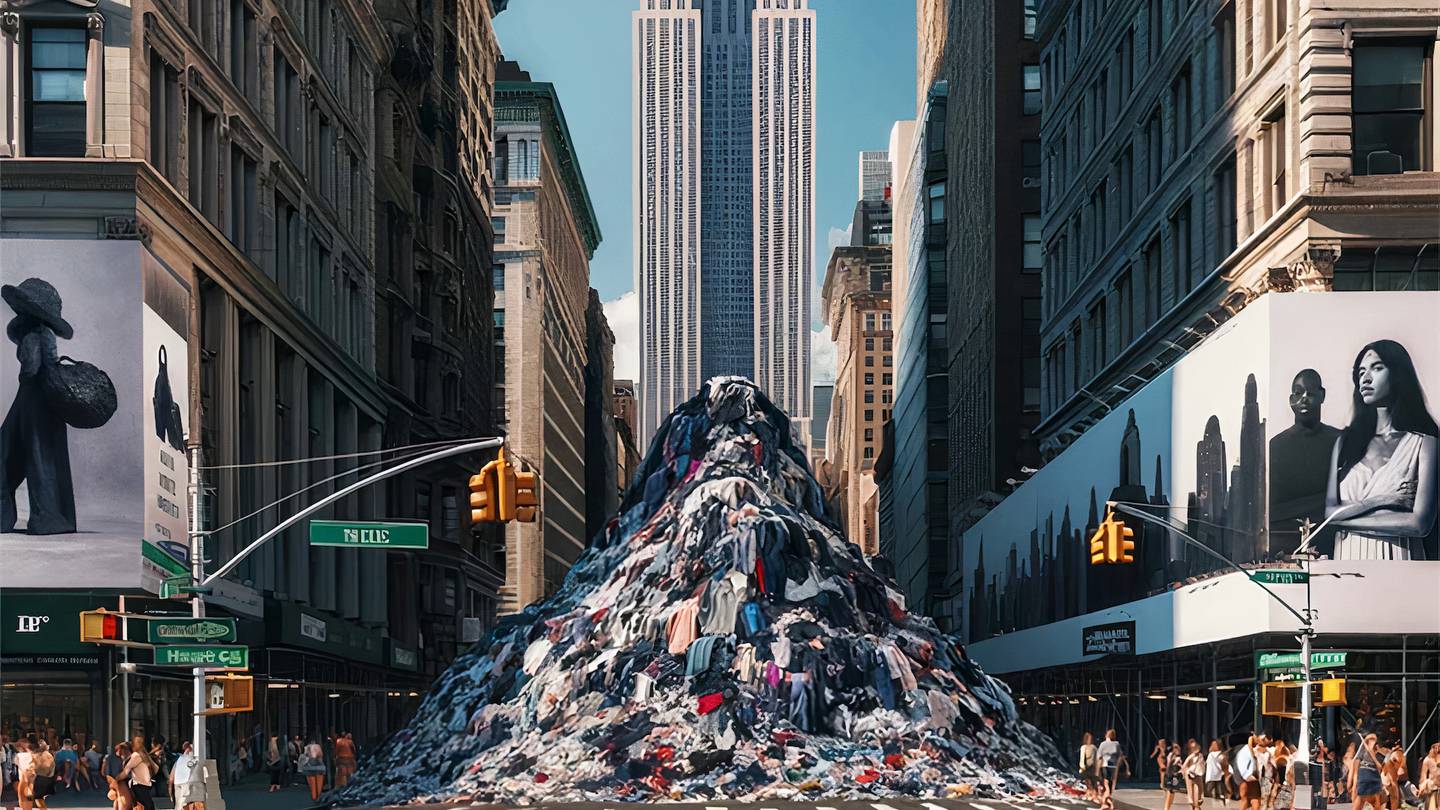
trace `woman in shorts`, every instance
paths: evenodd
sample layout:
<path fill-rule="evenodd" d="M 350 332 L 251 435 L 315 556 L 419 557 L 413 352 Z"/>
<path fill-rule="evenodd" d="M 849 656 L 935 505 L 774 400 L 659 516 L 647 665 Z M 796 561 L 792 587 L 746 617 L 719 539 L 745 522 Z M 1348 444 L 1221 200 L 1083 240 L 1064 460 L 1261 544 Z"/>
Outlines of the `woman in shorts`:
<path fill-rule="evenodd" d="M 1364 737 L 1361 745 L 1357 750 L 1352 769 L 1351 782 L 1351 794 L 1356 808 L 1368 805 L 1377 810 L 1381 810 L 1382 800 L 1381 758 L 1377 749 L 1377 734 L 1369 733 Z"/>
<path fill-rule="evenodd" d="M 1204 777 L 1203 796 L 1219 801 L 1222 807 L 1226 806 L 1227 795 L 1224 782 L 1228 767 L 1219 739 L 1211 740 L 1204 764 Z"/>
<path fill-rule="evenodd" d="M 1091 801 L 1098 801 L 1097 786 L 1098 778 L 1098 761 L 1096 753 L 1097 749 L 1090 732 L 1085 732 L 1082 736 L 1082 743 L 1079 749 L 1078 775 L 1085 788 L 1085 799 Z"/>

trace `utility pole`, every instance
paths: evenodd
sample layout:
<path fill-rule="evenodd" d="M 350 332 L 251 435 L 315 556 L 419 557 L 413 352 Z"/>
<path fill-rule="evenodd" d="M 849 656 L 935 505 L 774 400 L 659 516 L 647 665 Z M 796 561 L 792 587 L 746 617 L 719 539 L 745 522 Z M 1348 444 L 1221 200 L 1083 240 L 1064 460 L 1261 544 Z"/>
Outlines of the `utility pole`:
<path fill-rule="evenodd" d="M 199 437 L 192 437 L 189 449 L 189 545 L 192 590 L 191 597 L 191 609 L 193 618 L 203 618 L 205 614 L 203 595 L 199 586 L 204 577 L 204 535 L 201 513 L 202 494 L 200 472 L 202 449 Z M 204 667 L 198 666 L 192 670 L 193 682 L 192 710 L 193 714 L 192 747 L 197 761 L 203 769 L 207 761 L 205 699 L 206 671 Z"/>

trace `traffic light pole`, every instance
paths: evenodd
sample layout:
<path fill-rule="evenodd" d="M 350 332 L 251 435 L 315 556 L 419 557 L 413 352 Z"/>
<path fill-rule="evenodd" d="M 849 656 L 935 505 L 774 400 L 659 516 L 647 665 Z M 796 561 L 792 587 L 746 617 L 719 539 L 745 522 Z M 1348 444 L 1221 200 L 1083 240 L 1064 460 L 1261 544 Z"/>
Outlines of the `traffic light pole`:
<path fill-rule="evenodd" d="M 204 533 L 202 528 L 201 513 L 202 494 L 200 476 L 202 447 L 198 437 L 192 437 L 189 449 L 189 548 L 192 585 L 198 585 L 204 577 Z M 192 705 L 193 716 L 192 743 L 194 754 L 203 774 L 207 759 L 205 701 L 205 668 L 196 666 L 192 671 L 193 688 Z M 203 596 L 198 587 L 191 594 L 192 617 L 203 618 L 205 614 Z"/>

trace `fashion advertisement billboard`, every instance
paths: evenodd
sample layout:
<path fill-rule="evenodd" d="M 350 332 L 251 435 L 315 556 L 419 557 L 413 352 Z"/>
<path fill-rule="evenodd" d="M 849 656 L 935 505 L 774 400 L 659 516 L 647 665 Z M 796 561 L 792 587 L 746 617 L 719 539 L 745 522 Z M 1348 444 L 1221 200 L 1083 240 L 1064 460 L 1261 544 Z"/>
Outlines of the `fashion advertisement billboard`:
<path fill-rule="evenodd" d="M 1436 559 L 1436 444 L 1432 402 L 1440 383 L 1440 292 L 1346 292 L 1319 294 L 1271 294 L 1258 299 L 1109 413 L 964 534 L 960 548 L 965 587 L 963 636 L 972 642 L 1121 605 L 1227 569 L 1216 553 L 1244 565 L 1286 561 L 1299 545 L 1301 520 L 1319 524 L 1336 509 L 1348 510 L 1316 537 L 1316 550 L 1339 561 Z M 1089 565 L 1088 538 L 1104 514 L 1106 500 L 1122 502 L 1168 518 L 1215 553 L 1185 544 L 1177 535 L 1132 518 L 1136 561 L 1127 565 Z"/>
<path fill-rule="evenodd" d="M 180 453 L 174 481 L 179 509 L 168 513 L 156 496 L 164 487 L 158 467 L 167 463 L 150 438 L 157 431 L 153 400 L 158 360 L 145 355 L 164 347 L 182 415 L 188 403 L 185 340 L 188 295 L 180 278 L 162 267 L 139 242 L 127 241 L 0 239 L 0 265 L 5 266 L 4 303 L 9 317 L 6 334 L 15 349 L 0 356 L 0 378 L 10 381 L 0 445 L 4 475 L 0 496 L 0 548 L 7 562 L 0 570 L 0 586 L 8 588 L 134 588 L 142 586 L 142 569 L 171 570 L 171 561 L 144 563 L 143 542 L 186 531 L 184 453 Z"/>

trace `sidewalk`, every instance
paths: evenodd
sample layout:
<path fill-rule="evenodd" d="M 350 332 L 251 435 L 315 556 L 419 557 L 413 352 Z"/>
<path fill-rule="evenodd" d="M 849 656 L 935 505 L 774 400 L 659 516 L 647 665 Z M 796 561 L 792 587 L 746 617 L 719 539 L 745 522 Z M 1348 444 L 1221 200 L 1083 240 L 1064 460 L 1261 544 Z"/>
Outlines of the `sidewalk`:
<path fill-rule="evenodd" d="M 268 792 L 269 780 L 265 774 L 253 774 L 235 784 L 222 786 L 221 792 L 228 810 L 304 810 L 313 806 L 308 789 L 304 784 L 287 787 L 273 794 Z M 111 805 L 104 791 L 91 790 L 78 793 L 68 791 L 49 797 L 47 805 L 56 810 L 110 810 Z M 170 798 L 156 796 L 156 810 L 173 810 L 173 804 Z"/>
<path fill-rule="evenodd" d="M 1128 786 L 1122 783 L 1115 792 L 1116 805 L 1131 810 L 1164 810 L 1165 792 L 1155 787 L 1140 788 L 1137 783 L 1132 783 Z M 1239 801 L 1230 801 L 1223 803 L 1207 798 L 1204 803 L 1204 810 L 1239 810 Z M 1183 794 L 1178 794 L 1172 804 L 1172 810 L 1190 810 L 1188 798 Z M 1328 806 L 1334 807 L 1341 806 L 1348 808 L 1350 803 L 1332 803 Z"/>

